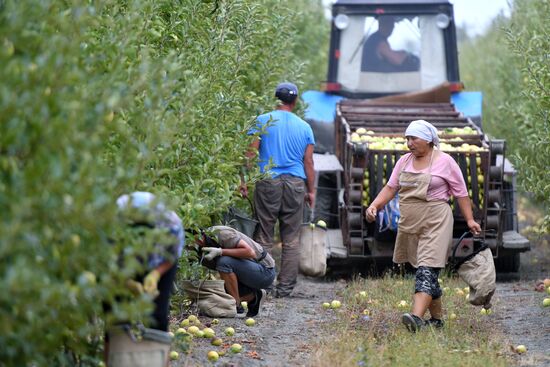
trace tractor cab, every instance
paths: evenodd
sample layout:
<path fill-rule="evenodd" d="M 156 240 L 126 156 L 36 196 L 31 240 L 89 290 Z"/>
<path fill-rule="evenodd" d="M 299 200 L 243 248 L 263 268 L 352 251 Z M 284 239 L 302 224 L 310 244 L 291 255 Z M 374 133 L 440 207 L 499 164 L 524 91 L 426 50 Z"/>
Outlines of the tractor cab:
<path fill-rule="evenodd" d="M 339 0 L 333 6 L 333 22 L 332 22 L 328 77 L 324 87 L 324 91 L 350 98 L 373 98 L 393 94 L 404 93 L 428 89 L 446 82 L 459 82 L 459 77 L 455 28 L 452 5 L 446 0 Z"/>

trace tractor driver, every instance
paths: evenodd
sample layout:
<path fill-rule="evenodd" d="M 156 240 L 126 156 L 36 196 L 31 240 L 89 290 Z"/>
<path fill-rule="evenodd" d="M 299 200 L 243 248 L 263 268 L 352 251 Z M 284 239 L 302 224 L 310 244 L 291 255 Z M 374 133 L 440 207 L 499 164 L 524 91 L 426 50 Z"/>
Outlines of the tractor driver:
<path fill-rule="evenodd" d="M 415 71 L 419 70 L 420 63 L 418 57 L 404 50 L 393 50 L 389 44 L 388 39 L 394 30 L 395 20 L 395 16 L 381 16 L 378 18 L 379 30 L 368 37 L 363 46 L 363 50 L 361 66 L 361 71 L 380 72 L 396 72 Z"/>

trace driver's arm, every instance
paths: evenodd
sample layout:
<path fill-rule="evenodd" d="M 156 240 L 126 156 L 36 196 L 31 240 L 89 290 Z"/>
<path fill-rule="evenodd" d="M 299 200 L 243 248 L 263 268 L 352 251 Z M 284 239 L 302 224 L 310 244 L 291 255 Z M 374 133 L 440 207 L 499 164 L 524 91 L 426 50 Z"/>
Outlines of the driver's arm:
<path fill-rule="evenodd" d="M 380 42 L 377 48 L 378 54 L 382 56 L 386 60 L 390 63 L 394 65 L 401 65 L 407 57 L 408 53 L 405 51 L 396 51 L 392 50 L 388 42 L 386 41 L 384 42 Z"/>

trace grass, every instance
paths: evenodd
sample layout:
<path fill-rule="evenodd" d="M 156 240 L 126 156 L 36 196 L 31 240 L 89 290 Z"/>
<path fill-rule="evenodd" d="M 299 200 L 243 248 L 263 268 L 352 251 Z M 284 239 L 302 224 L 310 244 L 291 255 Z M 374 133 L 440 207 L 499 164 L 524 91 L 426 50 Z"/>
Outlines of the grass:
<path fill-rule="evenodd" d="M 414 284 L 412 276 L 400 277 L 387 276 L 380 279 L 357 279 L 350 283 L 342 295 L 342 308 L 335 310 L 329 309 L 322 312 L 336 313 L 336 321 L 326 326 L 330 331 L 331 337 L 323 342 L 311 361 L 314 366 L 477 366 L 509 366 L 508 351 L 502 338 L 494 329 L 492 317 L 480 314 L 480 308 L 472 306 L 466 301 L 466 295 L 460 293 L 466 285 L 460 280 L 452 278 L 443 278 L 441 286 L 445 289 L 443 303 L 446 315 L 456 314 L 457 318 L 452 320 L 445 316 L 445 328 L 437 330 L 428 328 L 415 334 L 409 333 L 401 323 L 401 315 L 405 312 L 409 312 Z M 401 300 L 408 302 L 406 307 L 398 307 Z M 365 291 L 367 295 L 361 295 L 360 291 Z"/>

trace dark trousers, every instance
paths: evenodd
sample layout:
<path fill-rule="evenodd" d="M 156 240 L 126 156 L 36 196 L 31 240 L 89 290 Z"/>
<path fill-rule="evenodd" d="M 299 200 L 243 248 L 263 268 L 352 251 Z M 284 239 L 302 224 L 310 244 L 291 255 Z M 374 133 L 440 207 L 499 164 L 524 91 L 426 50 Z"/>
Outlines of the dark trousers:
<path fill-rule="evenodd" d="M 272 179 L 265 179 L 257 182 L 254 194 L 254 200 L 256 216 L 259 223 L 254 238 L 258 242 L 271 254 L 272 250 L 275 225 L 278 219 L 282 245 L 281 264 L 278 279 L 277 289 L 284 294 L 290 293 L 295 286 L 298 273 L 300 250 L 299 234 L 303 219 L 303 211 L 305 196 L 305 181 L 301 178 L 289 175 L 282 175 Z"/>

